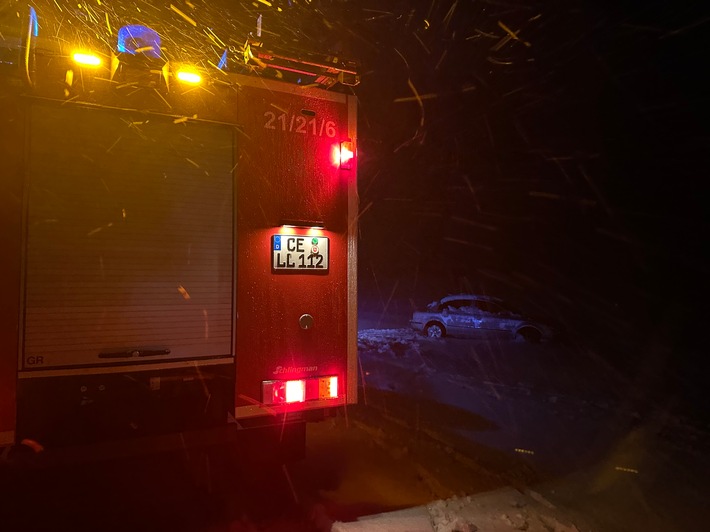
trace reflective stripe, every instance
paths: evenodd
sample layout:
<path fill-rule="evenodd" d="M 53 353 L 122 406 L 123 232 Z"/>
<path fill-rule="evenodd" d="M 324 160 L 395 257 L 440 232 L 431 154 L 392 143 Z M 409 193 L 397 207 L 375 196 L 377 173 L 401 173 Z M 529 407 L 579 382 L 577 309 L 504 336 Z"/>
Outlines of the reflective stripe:
<path fill-rule="evenodd" d="M 168 362 L 157 364 L 142 364 L 119 366 L 98 367 L 84 368 L 70 368 L 53 370 L 29 371 L 24 371 L 18 372 L 18 379 L 26 379 L 42 377 L 53 377 L 79 375 L 106 374 L 161 370 L 192 367 L 217 365 L 234 363 L 234 357 L 225 357 L 223 358 Z"/>

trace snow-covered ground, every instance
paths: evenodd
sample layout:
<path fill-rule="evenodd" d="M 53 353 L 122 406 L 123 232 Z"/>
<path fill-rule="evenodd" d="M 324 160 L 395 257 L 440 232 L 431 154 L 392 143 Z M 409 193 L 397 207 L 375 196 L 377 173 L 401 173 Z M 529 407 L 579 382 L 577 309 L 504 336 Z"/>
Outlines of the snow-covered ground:
<path fill-rule="evenodd" d="M 551 503 L 536 492 L 523 493 L 511 488 L 504 488 L 492 492 L 479 495 L 435 501 L 428 505 L 405 510 L 364 517 L 354 523 L 335 523 L 332 528 L 332 532 L 473 532 L 479 531 L 496 532 L 528 531 L 533 532 L 578 532 L 582 530 Z"/>
<path fill-rule="evenodd" d="M 693 429 L 666 409 L 636 401 L 628 394 L 623 380 L 583 349 L 559 345 L 534 345 L 493 337 L 470 340 L 428 340 L 405 328 L 361 330 L 359 336 L 362 393 L 361 402 L 384 419 L 394 420 L 414 439 L 420 434 L 440 442 L 447 452 L 498 476 L 509 486 L 489 492 L 470 492 L 409 510 L 335 524 L 332 531 L 379 530 L 438 531 L 501 530 L 685 530 L 705 501 L 703 482 L 709 465 L 701 450 L 708 441 L 707 433 Z M 407 447 L 406 436 L 392 435 L 388 445 Z"/>
<path fill-rule="evenodd" d="M 414 410 L 428 407 L 436 410 L 438 423 L 445 422 L 449 429 L 441 436 L 517 454 L 531 464 L 542 476 L 555 475 L 579 464 L 579 456 L 598 453 L 599 449 L 592 449 L 590 441 L 598 432 L 598 424 L 612 412 L 628 423 L 640 415 L 632 406 L 624 404 L 621 393 L 623 384 L 616 376 L 586 357 L 583 352 L 561 345 L 531 344 L 493 336 L 472 340 L 443 339 L 429 340 L 408 329 L 372 329 L 359 332 L 359 345 L 365 396 L 384 393 L 405 397 Z M 440 417 L 442 412 L 452 412 L 450 421 Z M 461 424 L 456 413 L 470 422 Z M 471 424 L 471 416 L 475 416 L 480 422 Z"/>

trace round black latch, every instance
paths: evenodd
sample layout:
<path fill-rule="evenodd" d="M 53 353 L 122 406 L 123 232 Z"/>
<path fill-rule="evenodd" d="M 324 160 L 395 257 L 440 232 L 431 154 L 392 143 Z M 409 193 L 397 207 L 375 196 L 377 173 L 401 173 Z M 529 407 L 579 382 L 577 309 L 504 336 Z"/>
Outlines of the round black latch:
<path fill-rule="evenodd" d="M 313 327 L 314 325 L 314 318 L 309 314 L 303 314 L 299 319 L 299 324 L 302 329 L 307 330 Z"/>

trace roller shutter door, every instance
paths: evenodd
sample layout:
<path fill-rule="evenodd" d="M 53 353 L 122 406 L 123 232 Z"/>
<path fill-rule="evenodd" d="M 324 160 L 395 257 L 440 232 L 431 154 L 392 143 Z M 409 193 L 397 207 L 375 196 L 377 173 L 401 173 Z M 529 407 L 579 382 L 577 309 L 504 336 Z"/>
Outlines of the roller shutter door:
<path fill-rule="evenodd" d="M 233 248 L 233 201 L 234 132 L 230 127 L 126 112 L 70 106 L 33 105 L 30 115 L 26 265 L 25 276 L 23 367 L 29 369 L 153 362 L 232 356 Z"/>

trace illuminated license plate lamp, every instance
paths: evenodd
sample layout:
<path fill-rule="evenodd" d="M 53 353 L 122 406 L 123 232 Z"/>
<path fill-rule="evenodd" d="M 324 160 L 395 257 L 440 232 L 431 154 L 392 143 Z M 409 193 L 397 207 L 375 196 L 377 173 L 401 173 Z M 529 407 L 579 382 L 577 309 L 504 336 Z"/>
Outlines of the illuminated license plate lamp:
<path fill-rule="evenodd" d="M 287 228 L 294 228 L 317 229 L 324 229 L 325 225 L 323 221 L 309 220 L 305 220 L 285 219 L 281 221 L 281 226 Z"/>

